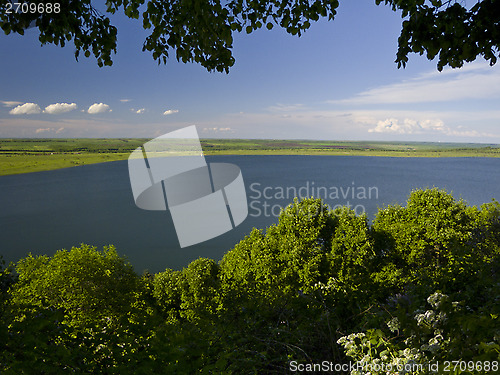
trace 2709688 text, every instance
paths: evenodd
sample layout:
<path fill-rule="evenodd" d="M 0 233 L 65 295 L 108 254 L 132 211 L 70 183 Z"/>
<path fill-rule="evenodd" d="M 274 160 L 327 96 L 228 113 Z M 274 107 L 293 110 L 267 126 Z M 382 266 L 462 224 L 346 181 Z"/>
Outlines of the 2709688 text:
<path fill-rule="evenodd" d="M 17 2 L 15 3 L 7 3 L 6 6 L 6 11 L 5 9 L 6 14 L 19 13 L 32 13 L 32 14 L 36 13 L 40 14 L 61 13 L 61 3 L 43 3 Z"/>

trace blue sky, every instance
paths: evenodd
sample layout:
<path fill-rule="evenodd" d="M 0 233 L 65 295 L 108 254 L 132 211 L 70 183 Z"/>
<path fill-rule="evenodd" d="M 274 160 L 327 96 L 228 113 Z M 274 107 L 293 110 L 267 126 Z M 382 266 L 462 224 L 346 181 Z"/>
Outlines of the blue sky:
<path fill-rule="evenodd" d="M 35 29 L 28 30 L 24 36 L 0 35 L 0 68 L 3 76 L 0 82 L 0 137 L 154 137 L 185 126 L 196 125 L 200 136 L 207 138 L 262 138 L 285 139 L 433 141 L 500 143 L 500 68 L 479 60 L 460 69 L 446 69 L 439 74 L 435 62 L 430 62 L 423 56 L 411 56 L 407 69 L 398 69 L 394 62 L 401 23 L 400 16 L 385 5 L 377 6 L 371 1 L 342 2 L 335 20 L 316 22 L 300 39 L 277 28 L 235 35 L 234 46 L 235 65 L 228 74 L 209 73 L 199 65 L 177 63 L 173 58 L 165 65 L 158 65 L 148 52 L 141 51 L 146 34 L 139 22 L 118 15 L 111 18 L 118 29 L 118 51 L 112 67 L 99 68 L 92 58 L 75 61 L 71 42 L 65 48 L 49 45 L 41 47 Z"/>

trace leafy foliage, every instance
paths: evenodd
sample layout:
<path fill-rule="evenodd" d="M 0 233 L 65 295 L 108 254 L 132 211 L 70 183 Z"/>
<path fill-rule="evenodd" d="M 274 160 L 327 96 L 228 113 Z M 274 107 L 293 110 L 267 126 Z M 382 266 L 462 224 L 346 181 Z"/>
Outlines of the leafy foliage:
<path fill-rule="evenodd" d="M 382 260 L 383 268 L 375 277 L 387 286 L 391 285 L 398 288 L 400 293 L 406 285 L 421 286 L 426 289 L 423 293 L 428 294 L 437 289 L 454 291 L 463 287 L 476 278 L 493 257 L 498 257 L 498 240 L 495 236 L 500 209 L 498 202 L 486 203 L 480 211 L 475 207 L 469 207 L 462 201 L 455 201 L 451 195 L 438 189 L 416 190 L 411 194 L 406 207 L 392 206 L 380 211 L 373 224 L 374 237 L 378 241 L 377 246 L 382 252 Z"/>
<path fill-rule="evenodd" d="M 404 299 L 397 301 L 397 307 L 392 309 L 393 315 L 381 312 L 385 317 L 386 327 L 369 329 L 363 332 L 352 333 L 337 340 L 346 349 L 346 354 L 358 362 L 364 362 L 364 370 L 358 373 L 386 374 L 388 370 L 396 370 L 401 373 L 424 374 L 434 373 L 471 374 L 480 374 L 498 371 L 500 355 L 500 332 L 498 290 L 500 284 L 475 291 L 483 295 L 475 297 L 481 299 L 489 295 L 494 297 L 483 306 L 471 306 L 471 297 L 461 300 L 456 300 L 450 296 L 436 291 L 418 305 L 416 301 L 410 304 Z M 459 362 L 461 367 L 450 364 L 454 361 Z M 449 366 L 445 368 L 447 361 Z"/>
<path fill-rule="evenodd" d="M 19 280 L 13 287 L 11 291 L 13 302 L 20 306 L 61 309 L 67 317 L 68 322 L 73 325 L 85 324 L 92 321 L 109 320 L 120 316 L 128 312 L 133 301 L 138 282 L 138 278 L 131 265 L 123 260 L 117 253 L 113 246 L 107 247 L 101 253 L 94 247 L 82 244 L 80 248 L 74 247 L 69 251 L 60 249 L 52 258 L 45 256 L 34 257 L 30 255 L 17 263 L 16 271 L 19 275 Z"/>
<path fill-rule="evenodd" d="M 299 290 L 307 291 L 317 282 L 325 279 L 327 265 L 326 255 L 330 248 L 331 240 L 330 238 L 334 223 L 333 217 L 320 200 L 305 200 L 301 202 L 296 201 L 280 214 L 279 224 L 270 226 L 265 235 L 256 229 L 223 258 L 221 265 L 221 269 L 223 284 L 232 290 L 245 289 L 250 292 L 254 290 L 260 293 L 286 293 Z M 268 300 L 280 298 L 279 295 L 265 295 Z"/>
<path fill-rule="evenodd" d="M 381 270 L 373 273 L 373 279 L 378 284 L 379 296 L 371 311 L 363 316 L 365 330 L 352 333 L 339 339 L 350 357 L 367 365 L 366 372 L 378 365 L 378 370 L 371 373 L 386 373 L 381 369 L 393 368 L 417 374 L 432 373 L 431 366 L 441 363 L 440 371 L 455 373 L 465 372 L 463 367 L 455 372 L 443 369 L 444 361 L 461 361 L 467 364 L 498 363 L 500 358 L 499 277 L 500 244 L 498 236 L 499 203 L 495 202 L 483 205 L 480 210 L 475 207 L 469 207 L 462 201 L 455 201 L 452 196 L 442 190 L 431 189 L 413 191 L 405 207 L 393 206 L 380 210 L 373 225 L 376 247 L 380 249 Z M 485 373 L 479 367 L 469 366 L 466 373 Z"/>
<path fill-rule="evenodd" d="M 154 275 L 137 276 L 112 247 L 101 252 L 87 245 L 56 253 L 53 257 L 27 257 L 17 264 L 18 279 L 10 276 L 2 298 L 0 333 L 0 372 L 8 374 L 32 373 L 34 367 L 42 373 L 171 374 L 213 373 L 222 374 L 284 374 L 290 372 L 290 363 L 319 363 L 324 360 L 346 365 L 351 360 L 365 363 L 352 374 L 386 374 L 389 365 L 394 371 L 418 374 L 436 373 L 428 367 L 439 362 L 441 372 L 446 361 L 463 361 L 469 368 L 447 373 L 492 373 L 500 360 L 500 205 L 494 201 L 478 208 L 468 206 L 440 189 L 413 190 L 405 207 L 397 205 L 380 209 L 371 226 L 365 215 L 358 216 L 349 208 L 331 210 L 318 199 L 296 200 L 282 211 L 278 223 L 263 231 L 255 229 L 223 257 L 220 263 L 204 258 L 197 259 L 181 271 L 167 270 Z"/>
<path fill-rule="evenodd" d="M 16 282 L 16 278 L 13 272 L 12 264 L 5 268 L 4 269 L 5 262 L 0 254 L 0 306 L 3 306 L 6 301 L 10 298 L 10 294 L 8 292 L 10 286 Z"/>
<path fill-rule="evenodd" d="M 110 24 L 110 19 L 97 11 L 92 5 L 91 0 L 72 1 L 68 0 L 57 0 L 61 6 L 59 12 L 54 10 L 50 12 L 15 12 L 15 8 L 7 13 L 7 3 L 15 4 L 15 1 L 3 1 L 0 5 L 0 26 L 5 34 L 16 33 L 23 35 L 26 29 L 36 25 L 40 32 L 39 39 L 42 44 L 52 43 L 64 47 L 67 41 L 73 41 L 76 48 L 75 57 L 77 58 L 82 50 L 87 58 L 92 53 L 95 57 L 99 66 L 112 65 L 111 52 L 116 53 L 116 44 L 117 28 Z M 29 3 L 39 4 L 54 3 L 40 0 L 36 0 Z"/>
<path fill-rule="evenodd" d="M 396 60 L 398 67 L 407 65 L 409 53 L 425 54 L 430 61 L 439 55 L 437 67 L 440 72 L 447 65 L 454 68 L 462 67 L 465 62 L 472 62 L 480 55 L 492 65 L 496 63 L 500 47 L 500 5 L 498 0 L 486 0 L 478 1 L 471 7 L 467 7 L 467 3 L 447 0 L 432 0 L 428 2 L 417 0 L 404 1 L 386 0 L 376 0 L 376 4 L 385 3 L 391 5 L 394 10 L 399 9 L 406 20 L 402 22 L 402 30 L 399 39 L 399 47 Z"/>
<path fill-rule="evenodd" d="M 106 11 L 113 14 L 121 9 L 128 18 L 138 19 L 142 16 L 143 27 L 152 31 L 143 44 L 143 51 L 149 50 L 156 61 L 166 63 L 171 49 L 175 50 L 175 56 L 178 61 L 199 63 L 209 71 L 228 72 L 235 62 L 232 52 L 234 32 L 251 32 L 264 27 L 269 30 L 276 26 L 280 27 L 290 34 L 299 36 L 321 18 L 334 19 L 339 4 L 339 0 L 290 0 L 286 1 L 272 0 L 191 1 L 129 0 L 105 0 Z M 393 0 L 375 0 L 376 4 L 384 3 L 391 6 L 394 11 L 401 11 L 403 19 L 396 61 L 399 67 L 406 65 L 410 53 L 426 54 L 427 58 L 433 59 L 439 54 L 438 70 L 442 70 L 444 66 L 458 67 L 481 56 L 492 64 L 496 64 L 500 43 L 500 8 L 497 0 L 483 0 L 468 8 L 464 3 L 451 0 L 434 0 L 427 2 L 420 0 L 397 1 Z M 22 34 L 28 27 L 37 27 L 40 32 L 39 40 L 42 44 L 51 43 L 63 46 L 72 39 L 76 48 L 76 58 L 83 51 L 85 56 L 94 55 L 99 66 L 112 64 L 111 54 L 116 52 L 117 28 L 110 23 L 110 19 L 93 7 L 91 0 L 60 0 L 61 12 L 21 13 L 7 13 L 7 0 L 0 5 L 0 26 L 7 35 L 12 32 Z M 33 0 L 35 4 L 46 3 L 42 0 Z"/>

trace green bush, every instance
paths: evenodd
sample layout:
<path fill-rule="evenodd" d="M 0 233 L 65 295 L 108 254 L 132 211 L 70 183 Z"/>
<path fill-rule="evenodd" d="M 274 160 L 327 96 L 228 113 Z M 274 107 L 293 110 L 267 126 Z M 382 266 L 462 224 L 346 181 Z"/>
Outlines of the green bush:
<path fill-rule="evenodd" d="M 415 190 L 410 196 L 406 207 L 391 206 L 379 211 L 373 223 L 373 234 L 380 259 L 380 270 L 374 276 L 381 284 L 380 289 L 401 292 L 410 285 L 422 288 L 422 295 L 427 295 L 438 289 L 449 292 L 461 289 L 475 280 L 479 272 L 499 255 L 498 221 L 500 216 L 500 207 L 497 202 L 485 205 L 480 209 L 468 206 L 462 201 L 455 201 L 451 195 L 441 189 Z"/>
<path fill-rule="evenodd" d="M 18 262 L 16 269 L 19 279 L 17 283 L 13 286 L 11 292 L 13 303 L 22 306 L 30 306 L 60 309 L 64 311 L 67 321 L 72 325 L 84 325 L 89 322 L 112 319 L 120 316 L 129 311 L 138 287 L 139 279 L 131 265 L 118 255 L 113 246 L 105 247 L 102 252 L 91 246 L 82 244 L 81 247 L 74 247 L 70 250 L 59 250 L 53 257 L 41 256 L 34 257 L 30 255 Z"/>

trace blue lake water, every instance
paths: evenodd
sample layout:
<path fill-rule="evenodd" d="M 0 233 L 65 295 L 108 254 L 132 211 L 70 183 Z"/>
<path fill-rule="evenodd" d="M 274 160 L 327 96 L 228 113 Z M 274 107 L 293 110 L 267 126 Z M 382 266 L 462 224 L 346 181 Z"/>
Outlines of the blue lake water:
<path fill-rule="evenodd" d="M 280 208 L 290 203 L 294 197 L 319 196 L 331 207 L 348 204 L 359 213 L 366 211 L 371 219 L 380 207 L 396 203 L 405 204 L 408 194 L 414 188 L 439 187 L 450 191 L 457 198 L 463 198 L 469 205 L 480 205 L 495 199 L 500 200 L 500 159 L 490 158 L 400 158 L 349 156 L 206 156 L 207 162 L 224 162 L 237 164 L 243 173 L 249 204 L 249 215 L 241 225 L 220 237 L 186 248 L 180 248 L 169 211 L 143 211 L 134 206 L 126 161 L 98 164 L 45 172 L 0 177 L 0 252 L 6 261 L 16 261 L 30 253 L 52 255 L 56 250 L 86 243 L 101 247 L 108 244 L 115 245 L 119 253 L 128 257 L 138 273 L 146 269 L 153 273 L 167 268 L 180 269 L 197 257 L 208 257 L 218 260 L 254 227 L 263 228 L 277 221 Z"/>

